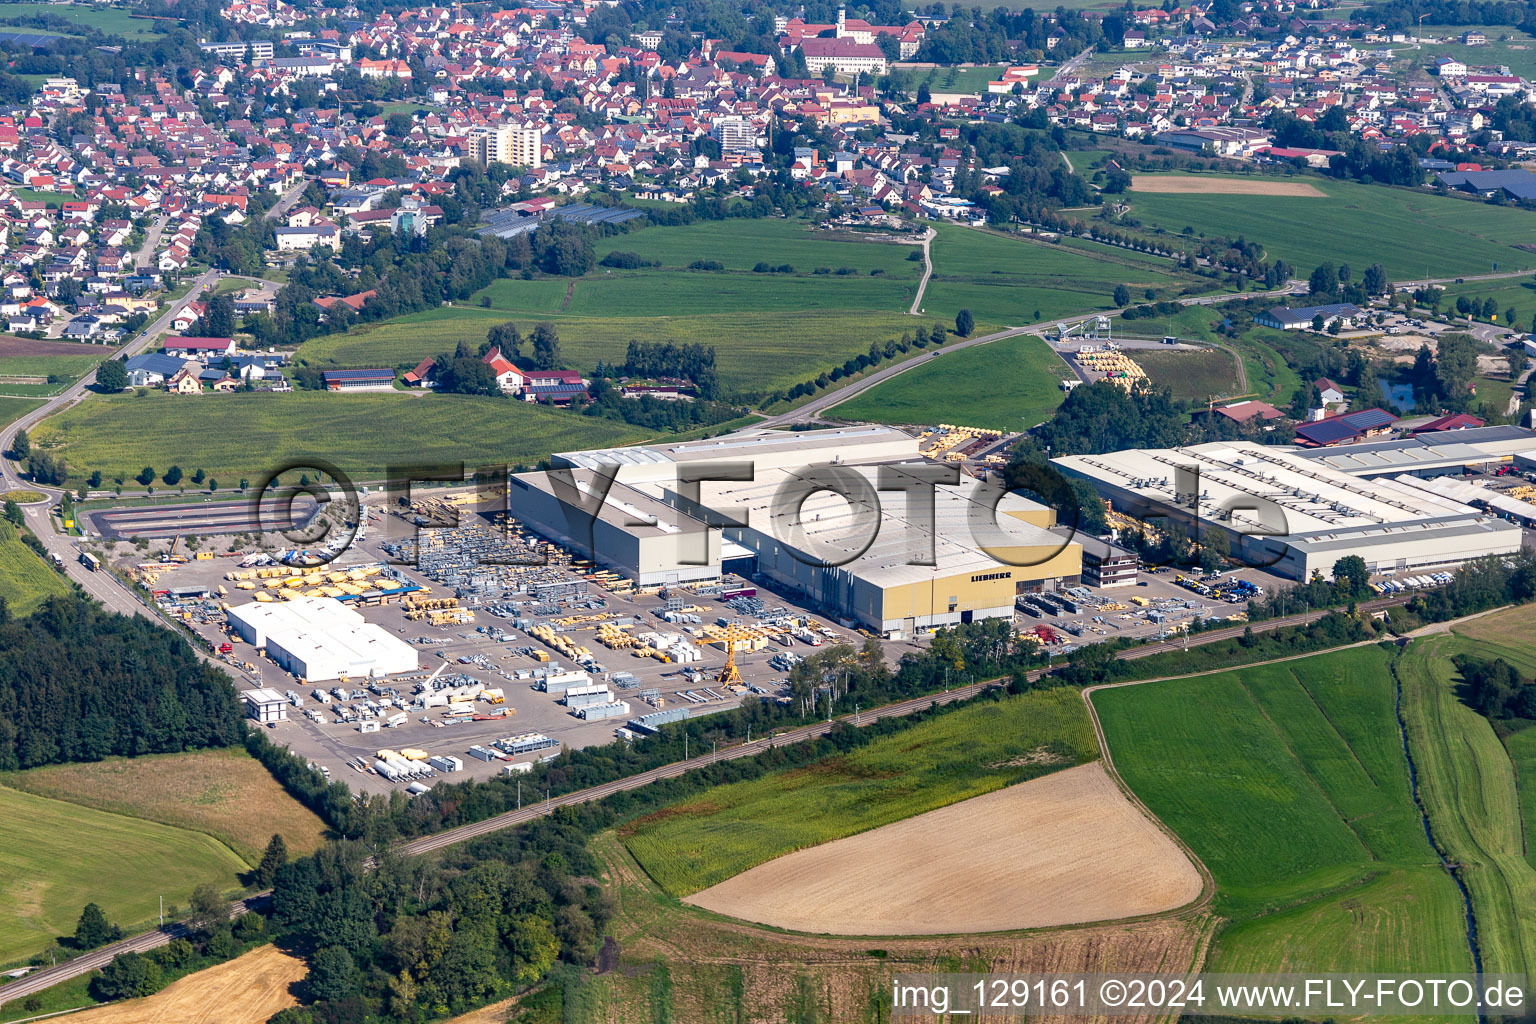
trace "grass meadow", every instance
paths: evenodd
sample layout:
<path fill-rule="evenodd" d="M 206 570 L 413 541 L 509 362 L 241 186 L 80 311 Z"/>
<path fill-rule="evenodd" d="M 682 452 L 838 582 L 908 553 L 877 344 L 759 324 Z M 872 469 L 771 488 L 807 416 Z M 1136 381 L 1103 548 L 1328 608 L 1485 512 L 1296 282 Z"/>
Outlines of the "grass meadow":
<path fill-rule="evenodd" d="M 23 397 L 54 395 L 94 369 L 113 352 L 111 348 L 98 348 L 95 355 L 0 356 L 0 394 Z M 46 379 L 50 374 L 62 379 L 57 383 L 18 383 L 13 378 L 41 377 Z"/>
<path fill-rule="evenodd" d="M 1372 646 L 1225 673 L 1101 691 L 1093 697 L 1118 771 L 1140 798 L 1200 856 L 1218 883 L 1214 910 L 1233 923 L 1217 940 L 1208 965 L 1210 970 L 1468 970 L 1470 965 L 1457 891 L 1426 842 L 1410 792 L 1408 770 L 1396 724 L 1389 652 Z"/>
<path fill-rule="evenodd" d="M 110 35 L 119 35 L 131 39 L 146 38 L 154 35 L 150 28 L 156 23 L 147 19 L 132 18 L 127 8 L 107 7 L 98 4 L 0 3 L 0 23 L 14 18 L 50 15 L 83 27 L 90 26 Z"/>
<path fill-rule="evenodd" d="M 648 874 L 673 896 L 688 896 L 775 857 L 914 816 L 1097 757 L 1097 748 L 1083 702 L 1075 690 L 1057 688 L 983 703 L 941 716 L 848 753 L 802 767 L 711 789 L 708 793 L 638 819 L 624 830 L 624 843 Z M 1056 755 L 1052 758 L 1029 757 L 1042 751 Z"/>
<path fill-rule="evenodd" d="M 1536 38 L 1512 26 L 1426 25 L 1422 27 L 1426 36 L 1457 40 L 1453 42 L 1428 44 L 1416 51 L 1412 45 L 1396 48 L 1400 59 L 1412 61 L 1427 69 L 1439 57 L 1448 56 L 1460 59 L 1470 67 L 1506 65 L 1512 74 L 1527 78 L 1536 77 Z M 1458 41 L 1467 31 L 1483 31 L 1490 42 L 1481 46 L 1465 46 Z"/>
<path fill-rule="evenodd" d="M 1457 298 L 1464 296 L 1480 304 L 1492 297 L 1497 303 L 1499 324 L 1505 327 L 1505 311 L 1513 307 L 1516 311 L 1518 323 L 1524 328 L 1530 329 L 1536 316 L 1536 281 L 1529 277 L 1478 281 L 1470 280 L 1458 285 L 1453 283 L 1444 286 L 1445 297 L 1440 308 L 1447 313 L 1455 313 Z"/>
<path fill-rule="evenodd" d="M 39 400 L 18 397 L 0 396 L 0 425 L 8 424 L 35 409 L 42 404 Z"/>
<path fill-rule="evenodd" d="M 0 596 L 13 616 L 25 616 L 35 610 L 50 596 L 65 596 L 71 591 L 68 583 L 37 554 L 21 540 L 16 529 L 7 524 L 0 524 Z"/>
<path fill-rule="evenodd" d="M 396 393 L 344 394 L 300 391 L 286 394 L 237 393 L 225 395 L 175 396 L 159 392 L 92 397 L 46 420 L 33 431 L 33 444 L 64 456 L 74 480 L 100 468 L 106 478 L 131 480 L 147 464 L 162 472 L 173 463 L 188 471 L 200 467 L 227 487 L 244 477 L 254 481 L 283 463 L 308 457 L 325 458 L 357 480 L 382 479 L 390 464 L 533 464 L 551 452 L 640 441 L 647 432 L 624 424 L 505 399 Z"/>
<path fill-rule="evenodd" d="M 272 834 L 281 833 L 292 856 L 306 854 L 318 848 L 327 830 L 322 820 L 290 796 L 259 763 L 240 748 L 232 748 L 48 766 L 0 776 L 0 785 L 96 810 L 130 816 L 208 834 L 236 852 L 247 864 L 257 864 Z"/>
<path fill-rule="evenodd" d="M 970 308 L 979 325 L 1017 326 L 1040 320 L 1114 307 L 1113 292 L 1123 282 L 1138 297 L 1150 286 L 1166 299 L 1182 288 L 1184 281 L 1169 269 L 1165 271 L 1135 261 L 1119 262 L 1091 256 L 1071 248 L 1021 240 L 960 226 L 940 224 L 932 248 L 935 271 L 922 301 L 926 317 L 950 322 L 961 308 Z"/>
<path fill-rule="evenodd" d="M 1048 418 L 1065 397 L 1058 384 L 1071 373 L 1043 340 L 1033 336 L 1017 336 L 955 352 L 934 350 L 912 369 L 859 394 L 829 411 L 835 417 L 873 422 L 905 424 L 957 424 L 1012 432 L 1031 427 Z"/>
<path fill-rule="evenodd" d="M 1465 652 L 1482 657 L 1499 652 L 1494 645 L 1460 636 L 1438 636 L 1417 640 L 1404 654 L 1397 669 L 1404 689 L 1404 716 L 1420 779 L 1420 791 L 1437 837 L 1471 893 L 1485 971 L 1530 973 L 1536 966 L 1536 870 L 1528 859 L 1522 822 L 1522 798 L 1515 765 L 1489 721 L 1459 700 L 1452 655 Z M 1520 623 L 1528 636 L 1533 609 L 1521 608 L 1506 624 Z M 1531 785 L 1527 776 L 1526 803 Z"/>
<path fill-rule="evenodd" d="M 814 232 L 803 221 L 773 218 L 648 228 L 599 241 L 597 253 L 631 252 L 662 265 L 633 271 L 599 267 L 580 279 L 508 279 L 495 282 L 462 305 L 430 310 L 305 343 L 300 357 L 320 367 L 380 364 L 405 367 L 469 341 L 478 345 L 492 326 L 511 320 L 527 331 L 540 320 L 556 325 L 565 362 L 581 369 L 622 359 L 630 340 L 669 340 L 715 346 L 725 393 L 750 398 L 808 380 L 881 343 L 935 320 L 950 325 L 961 308 L 970 308 L 980 332 L 1035 320 L 1110 307 L 1115 286 L 1126 282 L 1139 294 L 1149 286 L 1166 295 L 1183 287 L 1187 280 L 1142 258 L 1032 243 L 942 224 L 933 246 L 935 273 L 923 298 L 924 316 L 906 315 L 921 277 L 922 263 L 909 259 L 917 247 L 840 233 Z M 692 271 L 686 266 L 699 258 L 720 262 L 722 271 Z M 758 262 L 794 267 L 793 273 L 755 273 Z"/>
<path fill-rule="evenodd" d="M 1155 386 L 1169 388 L 1176 399 L 1186 399 L 1201 404 L 1211 397 L 1221 398 L 1240 392 L 1236 361 L 1231 353 L 1218 348 L 1207 348 L 1196 351 L 1160 350 L 1132 350 L 1129 354 L 1144 369 Z"/>
<path fill-rule="evenodd" d="M 1435 195 L 1430 192 L 1308 177 L 1306 181 L 1328 194 L 1324 197 L 1129 192 L 1132 214 L 1147 227 L 1159 227 L 1177 235 L 1187 226 L 1200 233 L 1234 237 L 1240 235 L 1263 245 L 1269 258 L 1282 258 L 1296 266 L 1302 277 L 1321 262 L 1348 263 L 1360 273 L 1373 262 L 1380 262 L 1393 281 L 1489 272 L 1496 263 L 1501 271 L 1536 266 L 1536 253 L 1514 248 L 1536 237 L 1536 212 Z"/>
<path fill-rule="evenodd" d="M 168 907 L 185 904 L 193 888 L 206 882 L 230 889 L 246 866 L 234 852 L 208 835 L 144 820 L 98 811 L 0 786 L 0 815 L 6 822 L 6 842 L 0 845 L 0 964 L 22 959 L 50 944 L 57 936 L 72 934 L 83 905 L 95 901 L 113 922 L 128 927 L 148 922 L 157 915 L 160 896 Z"/>

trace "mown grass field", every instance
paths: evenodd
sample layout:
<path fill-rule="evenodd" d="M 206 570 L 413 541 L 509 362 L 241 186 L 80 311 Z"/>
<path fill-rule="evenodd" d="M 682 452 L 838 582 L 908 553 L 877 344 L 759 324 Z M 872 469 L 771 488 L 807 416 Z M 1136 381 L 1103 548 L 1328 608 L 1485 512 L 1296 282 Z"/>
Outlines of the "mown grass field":
<path fill-rule="evenodd" d="M 898 63 L 897 69 L 905 71 L 910 92 L 915 93 L 920 84 L 926 83 L 932 93 L 948 94 L 955 93 L 986 95 L 988 83 L 1001 79 L 1005 67 L 996 65 L 986 65 L 967 67 L 904 67 Z"/>
<path fill-rule="evenodd" d="M 1487 658 L 1490 647 L 1455 635 L 1419 639 L 1404 654 L 1397 669 L 1404 689 L 1404 716 L 1420 779 L 1420 791 L 1437 837 L 1471 893 L 1484 967 L 1487 972 L 1529 972 L 1536 968 L 1536 870 L 1526 858 L 1519 786 L 1514 764 L 1488 720 L 1460 701 L 1451 655 L 1464 652 Z M 1520 609 L 1528 625 L 1532 620 L 1528 609 Z"/>
<path fill-rule="evenodd" d="M 1397 48 L 1400 61 L 1414 61 L 1426 70 L 1439 56 L 1455 57 L 1472 67 L 1506 65 L 1512 74 L 1528 78 L 1536 76 L 1536 39 L 1512 26 L 1426 25 L 1422 28 L 1426 36 L 1457 40 L 1426 45 L 1418 51 L 1411 46 Z M 1458 41 L 1467 31 L 1483 31 L 1490 42 L 1481 46 L 1465 46 Z"/>
<path fill-rule="evenodd" d="M 1095 758 L 1097 749 L 1086 711 L 1076 691 L 1062 688 L 984 703 L 949 714 L 816 764 L 725 786 L 640 819 L 624 830 L 626 847 L 651 877 L 675 897 L 691 894 L 780 855 L 868 830 Z"/>
<path fill-rule="evenodd" d="M 1517 323 L 1528 330 L 1536 313 L 1536 283 L 1529 277 L 1479 281 L 1469 280 L 1461 284 L 1450 284 L 1443 286 L 1445 297 L 1441 304 L 1442 312 L 1455 313 L 1457 298 L 1464 296 L 1480 305 L 1488 298 L 1493 298 L 1498 305 L 1498 324 L 1505 325 L 1505 311 L 1513 307 L 1517 314 Z"/>
<path fill-rule="evenodd" d="M 186 905 L 189 894 L 198 884 L 211 883 L 229 889 L 246 866 L 235 853 L 208 835 L 49 799 L 0 786 L 0 816 L 6 821 L 6 842 L 0 845 L 0 963 L 8 963 L 45 947 L 58 936 L 72 934 L 82 906 L 95 901 L 114 923 L 130 926 L 147 922 L 157 914 L 161 895 L 167 906 Z"/>
<path fill-rule="evenodd" d="M 8 523 L 0 523 L 0 598 L 4 599 L 11 614 L 15 616 L 27 616 L 51 596 L 65 596 L 71 591 L 68 583 L 38 555 L 21 540 L 16 529 Z"/>
<path fill-rule="evenodd" d="M 318 848 L 327 830 L 323 822 L 286 792 L 259 763 L 240 748 L 110 759 L 98 762 L 49 766 L 0 776 L 0 785 L 97 810 L 126 815 L 208 834 L 236 852 L 249 864 L 257 864 L 272 834 L 281 833 L 291 854 L 301 856 Z"/>
<path fill-rule="evenodd" d="M 920 365 L 874 387 L 831 409 L 830 416 L 872 422 L 927 425 L 941 423 L 981 427 L 1011 432 L 1033 426 L 1048 418 L 1065 397 L 1058 382 L 1072 373 L 1043 340 L 1032 336 L 1017 336 L 955 352 L 929 349 L 936 354 L 920 356 Z"/>
<path fill-rule="evenodd" d="M 1119 773 L 1142 800 L 1198 854 L 1217 880 L 1216 911 L 1234 923 L 1217 938 L 1208 970 L 1468 970 L 1470 963 L 1457 891 L 1438 863 L 1421 830 L 1396 721 L 1388 652 L 1370 646 L 1227 673 L 1099 691 L 1094 698 Z"/>
<path fill-rule="evenodd" d="M 1130 350 L 1129 354 L 1144 369 L 1155 386 L 1169 388 L 1176 398 L 1203 404 L 1210 397 L 1220 398 L 1235 394 L 1240 390 L 1236 362 L 1231 354 L 1221 349 L 1209 348 L 1198 351 L 1158 350 Z"/>
<path fill-rule="evenodd" d="M 97 367 L 113 350 L 99 347 L 94 355 L 60 356 L 0 356 L 0 393 L 12 396 L 52 396 Z M 61 378 L 57 383 L 20 383 L 11 378 L 46 378 L 51 375 Z"/>
<path fill-rule="evenodd" d="M 13 18 L 50 15 L 83 27 L 90 26 L 110 35 L 119 35 L 131 39 L 143 38 L 152 36 L 151 26 L 155 23 L 147 19 L 134 19 L 125 8 L 107 7 L 96 4 L 63 5 L 48 3 L 2 3 L 0 7 L 0 21 L 8 21 Z"/>
<path fill-rule="evenodd" d="M 1281 258 L 1297 266 L 1303 276 L 1320 262 L 1348 263 L 1360 273 L 1373 262 L 1381 262 L 1392 281 L 1490 272 L 1495 262 L 1502 271 L 1536 266 L 1536 254 L 1513 247 L 1536 238 L 1536 213 L 1411 190 L 1308 177 L 1305 181 L 1327 193 L 1327 197 L 1152 193 L 1133 191 L 1128 194 L 1133 214 L 1147 227 L 1157 226 L 1176 235 L 1189 226 L 1196 232 L 1231 237 L 1241 235 L 1264 246 L 1269 258 Z"/>
<path fill-rule="evenodd" d="M 1124 282 L 1138 298 L 1150 286 L 1164 298 L 1183 287 L 1184 281 L 1170 272 L 1095 258 L 1070 248 L 1020 240 L 965 227 L 941 224 L 932 246 L 934 273 L 921 304 L 929 317 L 950 322 L 961 308 L 970 308 L 978 323 L 1018 326 L 1044 319 L 1113 307 L 1114 287 Z"/>
<path fill-rule="evenodd" d="M 0 425 L 7 424 L 17 419 L 41 405 L 41 401 L 28 398 L 12 397 L 0 395 Z"/>
<path fill-rule="evenodd" d="M 804 221 L 773 218 L 649 228 L 599 241 L 596 253 L 631 252 L 662 266 L 628 271 L 601 267 L 579 279 L 498 280 L 462 305 L 426 311 L 304 344 L 300 358 L 320 366 L 413 365 L 423 357 L 452 350 L 462 339 L 478 345 L 492 326 L 511 320 L 528 332 L 540 320 L 555 324 L 566 364 L 589 370 L 599 361 L 621 361 L 630 340 L 666 340 L 715 346 L 724 392 L 748 398 L 808 380 L 879 344 L 936 320 L 950 326 L 961 308 L 971 309 L 980 333 L 1010 324 L 1109 307 L 1117 283 L 1171 292 L 1185 280 L 1139 259 L 1034 244 L 942 224 L 933 247 L 935 274 L 924 297 L 924 316 L 906 316 L 923 270 L 914 246 L 811 230 Z M 720 262 L 724 271 L 689 271 L 687 265 L 700 258 Z M 754 273 L 757 263 L 793 266 L 794 273 Z"/>
<path fill-rule="evenodd" d="M 639 441 L 647 433 L 624 424 L 504 399 L 381 393 L 351 395 L 298 391 L 288 394 L 237 394 L 184 397 L 160 393 L 96 396 L 42 422 L 33 433 L 33 443 L 63 455 L 74 480 L 100 468 L 106 478 L 133 479 L 146 464 L 161 472 L 173 464 L 188 470 L 199 466 L 227 487 L 244 477 L 254 482 L 273 469 L 309 456 L 327 459 L 357 480 L 382 479 L 390 464 L 533 464 L 551 452 Z"/>

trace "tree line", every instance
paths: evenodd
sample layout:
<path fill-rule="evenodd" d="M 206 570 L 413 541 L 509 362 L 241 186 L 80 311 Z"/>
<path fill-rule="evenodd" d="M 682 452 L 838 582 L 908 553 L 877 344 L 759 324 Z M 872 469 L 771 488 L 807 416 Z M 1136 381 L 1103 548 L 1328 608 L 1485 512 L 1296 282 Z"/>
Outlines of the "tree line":
<path fill-rule="evenodd" d="M 198 661 L 180 637 L 148 619 L 112 614 L 90 599 L 77 595 L 50 597 L 33 615 L 9 621 L 0 609 L 0 770 L 18 770 L 49 764 L 229 746 L 243 736 L 242 712 L 228 676 Z"/>

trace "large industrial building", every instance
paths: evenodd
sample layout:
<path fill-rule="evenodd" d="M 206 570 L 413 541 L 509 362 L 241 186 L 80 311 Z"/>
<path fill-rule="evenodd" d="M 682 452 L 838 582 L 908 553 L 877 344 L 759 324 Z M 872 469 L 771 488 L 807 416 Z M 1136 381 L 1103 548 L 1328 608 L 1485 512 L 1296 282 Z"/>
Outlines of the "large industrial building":
<path fill-rule="evenodd" d="M 1415 441 L 1308 452 L 1244 442 L 1218 442 L 1175 449 L 1141 450 L 1057 458 L 1054 462 L 1064 473 L 1088 480 L 1116 510 L 1131 515 L 1192 525 L 1197 513 L 1201 529 L 1220 528 L 1226 532 L 1232 554 L 1239 560 L 1297 580 L 1331 575 L 1335 562 L 1347 555 L 1361 555 L 1372 572 L 1399 572 L 1454 567 L 1479 556 L 1512 554 L 1522 547 L 1520 527 L 1456 500 L 1384 474 L 1408 476 L 1415 468 L 1422 474 L 1500 461 L 1502 457 L 1463 443 L 1469 429 L 1438 448 Z M 1517 441 L 1498 435 L 1489 441 L 1501 448 Z"/>
<path fill-rule="evenodd" d="M 834 615 L 894 638 L 981 618 L 1011 616 L 1016 594 L 1077 580 L 1081 571 L 1081 545 L 1054 533 L 1055 511 L 1015 495 L 1002 495 L 971 478 L 933 485 L 931 474 L 946 470 L 920 457 L 917 439 L 889 427 L 864 427 L 791 433 L 763 432 L 695 442 L 568 453 L 553 457 L 554 472 L 513 476 L 508 510 L 523 523 L 644 586 L 714 579 L 726 571 L 755 573 Z M 722 516 L 740 524 L 707 530 L 704 520 Z M 680 481 L 690 473 L 702 478 L 690 488 Z"/>
<path fill-rule="evenodd" d="M 264 648 L 269 659 L 296 676 L 313 682 L 340 678 L 363 679 L 416 671 L 419 665 L 416 649 L 378 626 L 365 621 L 363 616 L 335 599 L 322 597 L 299 597 L 291 600 L 266 603 L 256 602 L 228 609 L 227 619 L 242 640 L 257 648 Z"/>

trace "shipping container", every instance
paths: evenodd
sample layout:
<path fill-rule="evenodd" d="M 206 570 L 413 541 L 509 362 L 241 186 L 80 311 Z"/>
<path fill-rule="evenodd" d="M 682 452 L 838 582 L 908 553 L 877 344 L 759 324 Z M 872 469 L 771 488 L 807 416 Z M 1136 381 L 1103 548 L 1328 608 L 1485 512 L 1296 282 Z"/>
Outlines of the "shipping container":
<path fill-rule="evenodd" d="M 483 747 L 477 745 L 469 748 L 466 753 L 479 760 L 488 762 L 498 759 L 498 755 L 494 752 Z"/>

